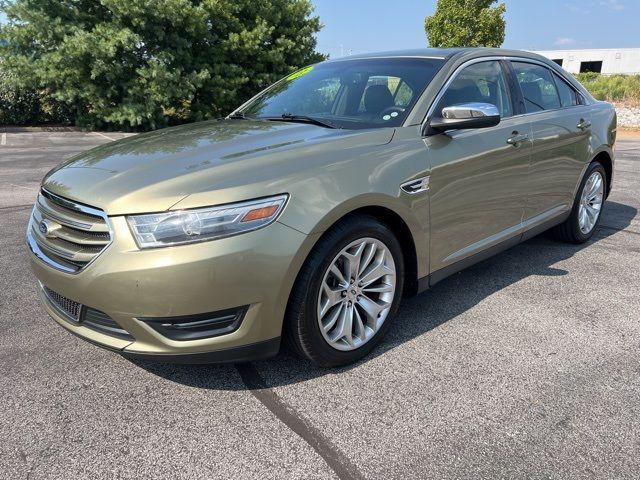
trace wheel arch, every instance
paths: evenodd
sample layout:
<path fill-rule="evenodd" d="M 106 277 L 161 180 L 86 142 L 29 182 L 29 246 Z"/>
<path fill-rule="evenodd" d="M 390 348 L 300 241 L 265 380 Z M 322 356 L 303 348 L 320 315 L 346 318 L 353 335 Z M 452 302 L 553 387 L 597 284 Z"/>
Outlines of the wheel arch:
<path fill-rule="evenodd" d="M 288 289 L 286 310 L 288 310 L 294 289 L 305 264 L 317 245 L 334 226 L 353 217 L 361 215 L 373 217 L 388 227 L 398 240 L 401 245 L 405 267 L 404 288 L 404 297 L 413 296 L 418 292 L 418 252 L 414 235 L 407 221 L 399 213 L 388 207 L 377 204 L 375 205 L 364 205 L 360 206 L 333 218 L 330 223 L 325 223 L 320 233 L 314 236 L 313 244 L 308 245 L 305 249 L 304 257 L 298 262 L 293 280 Z"/>
<path fill-rule="evenodd" d="M 613 156 L 611 150 L 607 147 L 601 147 L 593 152 L 591 159 L 584 163 L 583 167 L 577 180 L 577 182 L 574 188 L 573 197 L 575 199 L 582 181 L 589 167 L 593 162 L 597 161 L 602 164 L 605 171 L 607 184 L 606 185 L 605 199 L 607 198 L 611 190 L 614 164 Z"/>
<path fill-rule="evenodd" d="M 404 285 L 404 297 L 412 296 L 416 294 L 418 290 L 418 267 L 417 252 L 414 237 L 408 225 L 400 215 L 387 207 L 379 206 L 365 206 L 352 211 L 342 217 L 338 222 L 354 216 L 363 215 L 374 217 L 389 228 L 401 244 L 405 268 Z"/>
<path fill-rule="evenodd" d="M 605 198 L 608 197 L 609 193 L 611 190 L 613 174 L 613 161 L 611 155 L 606 150 L 602 150 L 596 154 L 590 163 L 597 161 L 602 164 L 605 170 L 606 176 L 606 183 L 607 181 Z"/>

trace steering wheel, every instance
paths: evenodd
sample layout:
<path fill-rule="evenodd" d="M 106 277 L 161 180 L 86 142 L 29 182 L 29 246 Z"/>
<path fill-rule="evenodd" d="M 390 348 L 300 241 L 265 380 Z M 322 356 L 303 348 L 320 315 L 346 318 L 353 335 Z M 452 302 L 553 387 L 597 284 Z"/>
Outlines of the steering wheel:
<path fill-rule="evenodd" d="M 406 109 L 398 106 L 391 106 L 381 111 L 379 115 L 383 117 L 386 115 L 390 115 L 394 112 L 398 113 L 403 113 Z"/>

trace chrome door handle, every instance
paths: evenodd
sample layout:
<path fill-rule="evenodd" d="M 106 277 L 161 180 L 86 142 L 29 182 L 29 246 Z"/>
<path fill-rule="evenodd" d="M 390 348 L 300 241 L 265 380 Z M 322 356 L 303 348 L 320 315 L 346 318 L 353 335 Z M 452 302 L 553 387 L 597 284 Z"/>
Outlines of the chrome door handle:
<path fill-rule="evenodd" d="M 587 129 L 591 127 L 592 123 L 588 120 L 581 119 L 579 123 L 577 124 L 577 128 L 583 130 Z"/>
<path fill-rule="evenodd" d="M 514 146 L 529 139 L 529 136 L 526 134 L 518 134 L 517 132 L 513 132 L 513 136 L 507 139 L 507 143 Z"/>

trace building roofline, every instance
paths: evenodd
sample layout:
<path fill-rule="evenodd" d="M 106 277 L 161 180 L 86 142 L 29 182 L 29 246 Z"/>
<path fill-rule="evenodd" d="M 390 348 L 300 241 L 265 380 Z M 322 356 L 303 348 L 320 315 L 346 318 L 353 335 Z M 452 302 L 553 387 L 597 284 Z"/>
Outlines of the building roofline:
<path fill-rule="evenodd" d="M 547 52 L 573 52 L 577 51 L 584 52 L 612 51 L 629 51 L 631 50 L 636 51 L 640 51 L 640 47 L 633 48 L 631 47 L 627 47 L 623 48 L 608 48 L 586 49 L 577 48 L 571 49 L 565 49 L 567 48 L 559 49 L 532 50 L 527 50 L 527 51 L 536 53 Z"/>

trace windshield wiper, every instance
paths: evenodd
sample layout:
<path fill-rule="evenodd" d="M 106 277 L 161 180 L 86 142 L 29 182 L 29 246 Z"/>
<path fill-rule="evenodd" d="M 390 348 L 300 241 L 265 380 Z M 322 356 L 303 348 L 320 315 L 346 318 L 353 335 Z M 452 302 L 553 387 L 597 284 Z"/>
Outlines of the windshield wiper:
<path fill-rule="evenodd" d="M 247 118 L 243 112 L 235 112 L 228 116 L 229 119 L 239 119 L 246 120 Z"/>
<path fill-rule="evenodd" d="M 309 123 L 313 124 L 327 128 L 335 129 L 339 128 L 339 127 L 327 121 L 304 115 L 296 115 L 289 113 L 284 113 L 279 117 L 262 117 L 263 119 L 273 121 L 287 121 L 294 122 Z"/>

